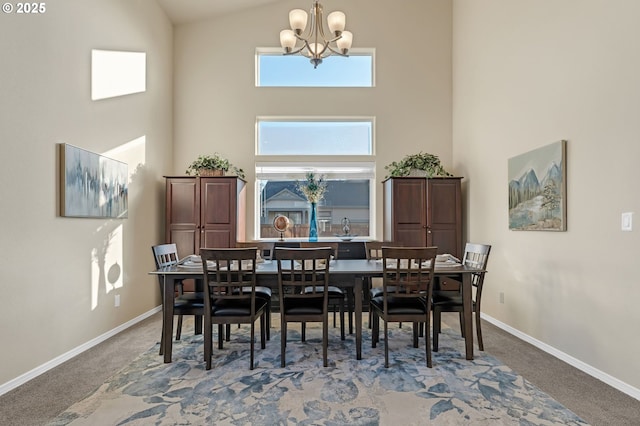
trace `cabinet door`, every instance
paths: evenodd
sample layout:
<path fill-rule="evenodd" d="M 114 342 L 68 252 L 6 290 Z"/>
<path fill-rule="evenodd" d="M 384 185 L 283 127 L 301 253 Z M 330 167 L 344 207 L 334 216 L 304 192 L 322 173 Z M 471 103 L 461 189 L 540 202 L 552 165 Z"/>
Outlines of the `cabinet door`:
<path fill-rule="evenodd" d="M 201 201 L 202 205 L 201 216 L 201 227 L 202 231 L 201 246 L 210 248 L 213 247 L 231 247 L 235 246 L 236 236 L 236 211 L 237 207 L 236 178 L 200 178 Z"/>
<path fill-rule="evenodd" d="M 427 246 L 438 246 L 438 253 L 449 253 L 459 257 L 462 255 L 462 250 L 461 225 L 462 221 L 461 212 L 461 192 L 459 179 L 427 179 Z"/>
<path fill-rule="evenodd" d="M 392 206 L 394 218 L 394 229 L 393 241 L 402 243 L 405 246 L 426 246 L 426 234 L 427 224 L 426 217 L 424 213 L 426 209 L 426 180 L 421 178 L 414 179 L 409 177 L 408 179 L 393 179 L 393 197 Z"/>
<path fill-rule="evenodd" d="M 177 244 L 178 254 L 181 257 L 191 254 L 198 253 L 200 236 L 199 228 L 200 226 L 200 207 L 198 182 L 196 178 L 167 178 L 166 187 L 166 242 Z"/>

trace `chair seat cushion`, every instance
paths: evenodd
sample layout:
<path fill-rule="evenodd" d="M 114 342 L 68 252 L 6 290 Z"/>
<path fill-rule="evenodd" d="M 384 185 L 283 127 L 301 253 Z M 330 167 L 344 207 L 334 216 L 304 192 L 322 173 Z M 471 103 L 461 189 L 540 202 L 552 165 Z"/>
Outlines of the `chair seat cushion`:
<path fill-rule="evenodd" d="M 331 297 L 344 297 L 344 293 L 342 289 L 338 287 L 334 286 L 328 286 L 328 296 Z M 322 294 L 323 288 L 323 286 L 316 286 L 315 289 L 316 293 L 318 293 Z M 305 294 L 313 292 L 313 288 L 314 287 L 310 286 L 304 289 Z"/>
<path fill-rule="evenodd" d="M 444 311 L 451 310 L 461 310 L 463 305 L 462 300 L 462 296 L 444 297 L 441 296 L 437 298 L 434 298 L 431 304 L 434 308 L 437 307 Z M 475 311 L 476 307 L 476 302 L 471 300 L 471 309 Z"/>
<path fill-rule="evenodd" d="M 432 305 L 436 306 L 437 305 L 443 307 L 463 306 L 463 301 L 461 296 L 457 296 L 441 295 L 440 294 L 432 296 Z"/>
<path fill-rule="evenodd" d="M 183 310 L 200 309 L 204 309 L 204 294 L 200 292 L 196 293 L 190 292 L 175 298 L 174 301 L 174 310 L 178 311 Z M 175 312 L 178 314 L 181 312 Z"/>
<path fill-rule="evenodd" d="M 255 288 L 256 296 L 265 299 L 271 299 L 272 295 L 272 290 L 270 287 L 264 286 L 256 286 Z M 247 292 L 247 293 L 251 291 L 251 287 L 243 287 L 243 292 Z"/>
<path fill-rule="evenodd" d="M 383 287 L 374 287 L 370 289 L 370 298 L 372 299 L 383 295 Z M 389 286 L 388 288 L 388 292 L 395 292 L 395 286 Z"/>
<path fill-rule="evenodd" d="M 388 314 L 404 314 L 408 315 L 419 314 L 426 314 L 426 304 L 424 299 L 411 297 L 412 298 L 404 298 L 388 297 L 387 307 L 388 309 Z M 382 311 L 384 307 L 384 296 L 378 296 L 370 300 L 371 305 Z"/>
<path fill-rule="evenodd" d="M 239 300 L 222 299 L 215 301 L 212 305 L 212 316 L 247 316 L 251 314 L 251 305 L 249 301 L 245 300 Z M 262 299 L 256 298 L 256 311 L 257 311 L 266 305 L 266 300 Z"/>
<path fill-rule="evenodd" d="M 197 301 L 202 302 L 204 299 L 204 293 L 202 292 L 186 292 L 176 297 L 175 300 L 184 301 Z"/>
<path fill-rule="evenodd" d="M 323 301 L 321 297 L 316 299 L 304 298 L 289 298 L 285 300 L 284 305 L 284 310 L 285 314 L 294 315 L 313 315 L 322 314 L 323 310 Z"/>

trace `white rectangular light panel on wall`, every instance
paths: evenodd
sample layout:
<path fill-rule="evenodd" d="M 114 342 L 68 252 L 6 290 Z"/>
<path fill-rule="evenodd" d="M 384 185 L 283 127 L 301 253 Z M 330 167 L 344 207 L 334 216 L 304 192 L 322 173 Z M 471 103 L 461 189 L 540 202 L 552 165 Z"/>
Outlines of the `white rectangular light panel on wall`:
<path fill-rule="evenodd" d="M 140 52 L 112 51 L 94 49 L 92 52 L 91 86 L 92 100 L 96 100 L 103 99 L 146 91 L 146 52 Z"/>

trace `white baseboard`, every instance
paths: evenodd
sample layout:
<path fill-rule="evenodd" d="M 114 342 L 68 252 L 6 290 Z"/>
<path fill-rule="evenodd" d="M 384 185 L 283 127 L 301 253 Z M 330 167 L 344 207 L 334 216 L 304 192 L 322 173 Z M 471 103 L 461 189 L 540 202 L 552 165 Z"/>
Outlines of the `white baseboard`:
<path fill-rule="evenodd" d="M 147 312 L 79 346 L 45 363 L 10 381 L 0 385 L 0 396 L 10 391 L 40 375 L 48 371 L 87 350 L 103 342 L 124 330 L 140 322 L 158 312 L 163 308 L 159 306 Z"/>
<path fill-rule="evenodd" d="M 528 335 L 488 315 L 481 313 L 481 317 L 488 322 L 524 341 L 525 341 L 559 359 L 622 392 L 640 401 L 640 389 L 634 387 L 602 371 L 551 346 Z"/>

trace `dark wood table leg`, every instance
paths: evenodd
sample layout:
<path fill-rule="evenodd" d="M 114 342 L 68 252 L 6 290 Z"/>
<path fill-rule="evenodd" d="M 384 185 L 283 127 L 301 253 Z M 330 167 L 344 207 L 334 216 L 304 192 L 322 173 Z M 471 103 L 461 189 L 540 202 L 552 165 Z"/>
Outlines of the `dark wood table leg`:
<path fill-rule="evenodd" d="M 462 277 L 463 314 L 464 318 L 465 345 L 466 359 L 469 360 L 474 360 L 473 347 L 473 323 L 472 300 L 472 283 L 471 285 L 472 274 L 466 273 Z"/>
<path fill-rule="evenodd" d="M 356 276 L 354 286 L 355 309 L 354 316 L 355 314 L 356 336 L 356 352 L 357 360 L 362 360 L 362 299 L 363 277 L 357 277 Z"/>
<path fill-rule="evenodd" d="M 171 363 L 173 332 L 174 303 L 175 283 L 175 279 L 164 274 L 163 279 L 164 284 L 163 305 L 163 333 L 164 355 L 164 363 Z"/>

